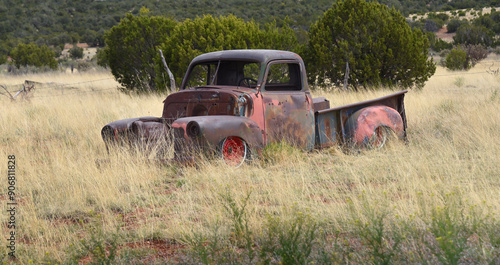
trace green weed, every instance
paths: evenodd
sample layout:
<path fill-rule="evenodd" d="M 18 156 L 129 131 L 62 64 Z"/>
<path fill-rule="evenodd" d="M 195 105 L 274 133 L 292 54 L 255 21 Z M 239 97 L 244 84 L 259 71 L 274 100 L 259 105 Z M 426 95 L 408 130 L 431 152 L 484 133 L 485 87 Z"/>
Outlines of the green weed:
<path fill-rule="evenodd" d="M 212 236 L 207 237 L 200 233 L 194 233 L 190 236 L 186 236 L 185 239 L 191 247 L 190 251 L 187 255 L 193 255 L 193 259 L 203 264 L 214 264 L 218 258 L 219 253 L 223 248 L 224 243 L 222 238 L 220 238 L 218 234 L 219 226 L 215 225 Z"/>
<path fill-rule="evenodd" d="M 245 197 L 241 199 L 239 203 L 233 197 L 228 187 L 223 193 L 219 193 L 219 198 L 228 216 L 231 220 L 232 224 L 232 238 L 235 244 L 244 244 L 248 247 L 246 248 L 251 250 L 252 234 L 248 226 L 248 217 L 247 208 L 249 199 L 251 195 L 251 191 L 248 191 Z"/>
<path fill-rule="evenodd" d="M 456 79 L 455 77 L 454 83 L 457 87 L 462 88 L 465 83 L 465 79 L 462 77 L 457 77 Z"/>
<path fill-rule="evenodd" d="M 262 151 L 261 159 L 264 163 L 273 164 L 278 162 L 285 161 L 289 162 L 291 158 L 295 156 L 301 152 L 301 151 L 287 142 L 285 140 L 281 142 L 268 144 Z"/>
<path fill-rule="evenodd" d="M 292 216 L 290 220 L 284 220 L 279 217 L 268 216 L 264 234 L 262 238 L 259 240 L 260 254 L 259 256 L 263 264 L 270 264 L 272 259 L 279 259 L 282 264 L 308 264 L 309 260 L 317 239 L 318 234 L 317 230 L 318 226 L 316 222 L 309 214 L 305 214 L 293 208 Z"/>
<path fill-rule="evenodd" d="M 115 264 L 115 259 L 117 258 L 118 242 L 120 235 L 120 226 L 117 226 L 116 232 L 112 233 L 109 235 L 103 230 L 103 221 L 100 215 L 96 215 L 92 212 L 93 220 L 87 230 L 89 238 L 82 238 L 75 244 L 71 244 L 69 248 L 69 260 L 66 264 L 79 264 L 81 259 L 88 256 L 91 258 L 90 264 L 108 265 Z"/>
<path fill-rule="evenodd" d="M 391 210 L 386 199 L 382 202 L 376 201 L 371 202 L 364 193 L 360 197 L 360 209 L 358 209 L 350 199 L 349 202 L 349 207 L 351 215 L 353 219 L 352 222 L 354 225 L 354 235 L 360 238 L 363 244 L 367 248 L 367 253 L 371 260 L 375 264 L 394 264 L 394 258 L 399 252 L 399 247 L 404 237 L 398 230 L 394 221 L 390 220 Z"/>

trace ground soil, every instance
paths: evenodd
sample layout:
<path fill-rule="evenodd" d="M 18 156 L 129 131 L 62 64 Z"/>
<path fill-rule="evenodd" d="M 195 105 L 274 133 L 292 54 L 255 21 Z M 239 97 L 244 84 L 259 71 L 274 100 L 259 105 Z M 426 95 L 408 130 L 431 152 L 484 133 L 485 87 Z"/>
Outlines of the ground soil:
<path fill-rule="evenodd" d="M 436 33 L 436 37 L 441 39 L 449 43 L 453 42 L 453 37 L 454 37 L 456 33 L 447 33 L 447 28 L 445 25 L 443 28 L 439 29 Z"/>

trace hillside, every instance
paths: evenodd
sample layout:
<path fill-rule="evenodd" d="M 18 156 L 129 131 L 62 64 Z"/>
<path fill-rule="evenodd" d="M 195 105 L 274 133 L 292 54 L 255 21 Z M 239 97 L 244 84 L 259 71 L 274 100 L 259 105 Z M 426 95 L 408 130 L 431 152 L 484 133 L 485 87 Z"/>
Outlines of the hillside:
<path fill-rule="evenodd" d="M 298 1 L 292 0 L 263 0 L 258 2 L 234 0 L 204 1 L 176 1 L 172 0 L 160 1 L 148 0 L 134 1 L 130 0 L 86 1 L 51 0 L 40 3 L 36 1 L 22 1 L 7 0 L 0 3 L 0 39 L 2 43 L 0 47 L 0 52 L 5 53 L 19 41 L 34 42 L 51 46 L 57 46 L 79 41 L 97 45 L 103 44 L 102 37 L 105 31 L 117 24 L 126 13 L 137 14 L 141 7 L 147 7 L 153 15 L 162 15 L 181 20 L 207 14 L 211 14 L 215 16 L 233 14 L 246 20 L 253 19 L 261 24 L 275 20 L 279 22 L 289 16 L 291 26 L 305 28 L 321 14 L 330 7 L 332 1 L 326 0 L 315 1 L 311 0 Z"/>
<path fill-rule="evenodd" d="M 182 20 L 206 14 L 219 15 L 233 14 L 246 20 L 254 20 L 260 23 L 270 22 L 276 20 L 278 24 L 288 17 L 290 25 L 296 29 L 306 29 L 333 4 L 333 0 L 261 0 L 257 1 L 235 0 L 188 0 L 184 1 L 166 0 L 162 1 L 150 0 L 81 0 L 77 1 L 63 0 L 55 0 L 41 1 L 29 0 L 23 1 L 5 0 L 0 2 L 0 55 L 6 55 L 19 41 L 62 47 L 63 43 L 86 42 L 92 45 L 103 45 L 102 37 L 105 31 L 117 24 L 126 13 L 137 14 L 142 6 L 149 8 L 152 14 L 172 17 L 178 20 Z M 381 0 L 380 2 L 396 8 L 406 15 L 413 13 L 424 13 L 430 11 L 435 11 L 492 6 L 498 6 L 500 1 L 496 0 L 478 1 L 453 1 Z"/>

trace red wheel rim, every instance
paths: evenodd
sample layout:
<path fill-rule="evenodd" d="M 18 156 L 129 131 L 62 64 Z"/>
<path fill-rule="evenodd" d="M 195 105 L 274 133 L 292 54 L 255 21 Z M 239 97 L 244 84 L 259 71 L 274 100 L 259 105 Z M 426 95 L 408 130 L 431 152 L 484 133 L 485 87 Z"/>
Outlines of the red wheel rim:
<path fill-rule="evenodd" d="M 222 147 L 222 156 L 227 165 L 234 166 L 240 166 L 244 161 L 246 157 L 247 152 L 246 145 L 243 140 L 237 137 L 229 137 L 224 140 Z"/>

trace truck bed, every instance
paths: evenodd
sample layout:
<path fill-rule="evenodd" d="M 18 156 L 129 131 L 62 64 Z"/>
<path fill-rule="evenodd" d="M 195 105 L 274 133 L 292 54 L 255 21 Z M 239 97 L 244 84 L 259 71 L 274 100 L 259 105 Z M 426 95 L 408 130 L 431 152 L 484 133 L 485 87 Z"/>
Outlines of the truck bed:
<path fill-rule="evenodd" d="M 393 94 L 375 99 L 333 108 L 323 109 L 325 105 L 321 105 L 324 98 L 317 98 L 313 99 L 313 103 L 315 112 L 316 146 L 318 148 L 326 148 L 338 144 L 342 144 L 346 142 L 346 132 L 344 127 L 345 123 L 350 116 L 357 111 L 363 108 L 371 106 L 379 106 L 381 105 L 390 107 L 396 110 L 401 116 L 403 120 L 404 129 L 405 133 L 404 137 L 406 138 L 406 130 L 407 124 L 404 103 L 404 97 L 408 90 L 404 90 Z"/>

